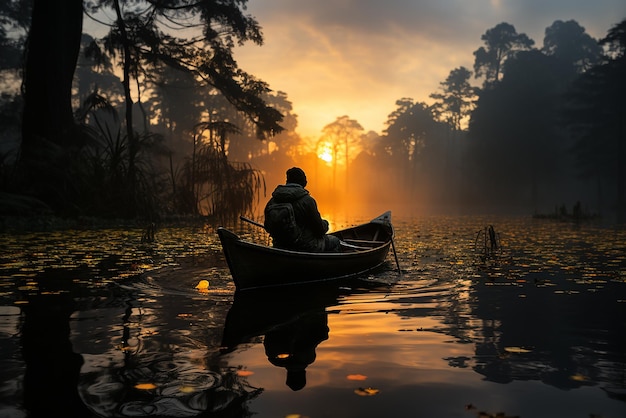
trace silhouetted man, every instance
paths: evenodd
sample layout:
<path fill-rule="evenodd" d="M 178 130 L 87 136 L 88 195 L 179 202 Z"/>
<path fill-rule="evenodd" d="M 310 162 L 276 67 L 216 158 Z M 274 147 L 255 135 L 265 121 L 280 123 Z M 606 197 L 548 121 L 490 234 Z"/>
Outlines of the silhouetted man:
<path fill-rule="evenodd" d="M 265 208 L 265 227 L 272 237 L 274 246 L 280 248 L 313 252 L 331 252 L 339 250 L 340 241 L 337 237 L 326 234 L 329 228 L 328 222 L 321 217 L 315 200 L 305 188 L 307 181 L 304 171 L 297 167 L 293 167 L 286 171 L 286 184 L 277 186 Z"/>

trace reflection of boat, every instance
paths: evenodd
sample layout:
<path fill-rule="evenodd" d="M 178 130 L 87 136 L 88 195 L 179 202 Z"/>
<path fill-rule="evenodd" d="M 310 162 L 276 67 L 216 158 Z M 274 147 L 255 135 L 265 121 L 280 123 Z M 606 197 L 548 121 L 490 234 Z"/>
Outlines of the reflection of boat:
<path fill-rule="evenodd" d="M 227 315 L 223 333 L 222 346 L 224 352 L 232 351 L 237 345 L 253 342 L 255 337 L 262 336 L 271 331 L 296 322 L 301 318 L 311 314 L 325 312 L 325 308 L 336 304 L 340 295 L 347 291 L 337 286 L 318 284 L 313 285 L 307 284 L 276 288 L 263 288 L 240 292 L 236 292 L 233 303 Z"/>
<path fill-rule="evenodd" d="M 223 355 L 236 350 L 238 346 L 253 343 L 261 343 L 261 339 L 268 361 L 275 366 L 284 368 L 286 372 L 286 385 L 293 390 L 301 390 L 306 384 L 306 368 L 315 361 L 317 346 L 329 337 L 326 308 L 337 304 L 341 293 L 351 293 L 360 291 L 345 287 L 341 287 L 328 283 L 301 284 L 276 288 L 262 288 L 235 293 L 233 304 L 227 315 L 223 333 L 222 350 Z M 380 283 L 354 279 L 344 279 L 343 284 L 350 286 L 380 287 Z"/>
<path fill-rule="evenodd" d="M 387 212 L 369 222 L 331 233 L 342 241 L 342 251 L 335 253 L 320 253 L 302 252 L 280 249 L 241 240 L 236 234 L 224 228 L 218 228 L 218 232 L 226 259 L 236 286 L 238 290 L 305 282 L 319 281 L 357 275 L 371 270 L 383 264 L 387 256 L 393 237 L 393 228 L 391 224 L 391 213 Z"/>

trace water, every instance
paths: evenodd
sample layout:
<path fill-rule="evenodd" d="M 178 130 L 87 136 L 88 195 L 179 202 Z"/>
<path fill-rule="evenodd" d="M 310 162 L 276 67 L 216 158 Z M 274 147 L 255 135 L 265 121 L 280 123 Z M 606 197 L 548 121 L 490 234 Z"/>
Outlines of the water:
<path fill-rule="evenodd" d="M 380 272 L 355 280 L 233 297 L 234 289 L 213 228 L 173 228 L 158 230 L 155 244 L 140 244 L 142 230 L 74 231 L 5 235 L 0 243 L 0 417 L 142 417 L 146 416 L 207 417 L 498 417 L 626 417 L 626 230 L 590 224 L 572 224 L 522 218 L 434 217 L 394 220 L 396 249 L 403 275 L 398 274 L 393 254 Z M 503 247 L 486 258 L 482 231 L 492 224 Z M 242 225 L 237 232 L 256 239 L 266 239 L 253 227 Z M 209 282 L 208 289 L 196 289 L 203 279 Z"/>

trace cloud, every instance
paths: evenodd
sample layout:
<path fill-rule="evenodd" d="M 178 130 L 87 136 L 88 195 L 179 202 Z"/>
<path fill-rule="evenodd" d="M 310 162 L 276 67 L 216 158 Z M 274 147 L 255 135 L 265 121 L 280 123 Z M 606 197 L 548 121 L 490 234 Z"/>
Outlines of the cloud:
<path fill-rule="evenodd" d="M 598 0 L 594 2 L 574 0 L 389 0 L 319 0 L 312 2 L 288 0 L 250 0 L 248 12 L 256 17 L 264 32 L 265 43 L 262 47 L 246 46 L 237 51 L 236 57 L 242 68 L 268 82 L 273 89 L 286 92 L 299 116 L 300 133 L 317 136 L 324 126 L 344 114 L 356 119 L 367 129 L 382 131 L 387 115 L 395 109 L 395 101 L 405 96 L 425 102 L 453 69 L 462 66 L 473 69 L 473 52 L 482 45 L 481 36 L 488 29 L 502 22 L 512 23 L 518 32 L 527 34 L 541 47 L 545 29 L 558 19 L 564 20 L 575 19 L 594 37 L 604 36 L 609 28 L 626 16 L 626 3 L 622 0 Z"/>

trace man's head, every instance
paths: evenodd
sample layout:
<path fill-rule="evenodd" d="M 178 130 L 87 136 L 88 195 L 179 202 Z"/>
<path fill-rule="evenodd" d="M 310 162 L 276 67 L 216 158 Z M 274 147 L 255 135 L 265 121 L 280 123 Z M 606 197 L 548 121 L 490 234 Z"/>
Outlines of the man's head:
<path fill-rule="evenodd" d="M 295 183 L 299 184 L 304 187 L 306 186 L 307 182 L 306 176 L 304 172 L 301 168 L 295 167 L 293 167 L 286 171 L 287 181 L 287 183 Z"/>

